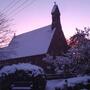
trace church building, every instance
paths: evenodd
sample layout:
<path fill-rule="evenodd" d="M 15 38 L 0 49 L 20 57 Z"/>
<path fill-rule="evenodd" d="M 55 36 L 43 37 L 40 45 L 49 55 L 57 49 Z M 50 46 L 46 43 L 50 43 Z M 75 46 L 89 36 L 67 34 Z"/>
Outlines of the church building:
<path fill-rule="evenodd" d="M 35 64 L 40 65 L 40 63 L 42 67 L 43 63 L 42 58 L 43 58 L 47 55 L 45 54 L 49 54 L 53 56 L 57 56 L 61 55 L 65 52 L 67 51 L 68 47 L 64 34 L 62 30 L 62 27 L 60 17 L 61 15 L 57 4 L 54 4 L 53 8 L 51 12 L 52 18 L 52 24 L 35 30 L 19 35 L 14 37 L 11 42 L 9 46 L 3 49 L 6 50 L 12 51 L 7 54 L 7 57 L 4 57 L 0 59 L 0 65 L 4 65 L 18 63 L 30 62 Z"/>

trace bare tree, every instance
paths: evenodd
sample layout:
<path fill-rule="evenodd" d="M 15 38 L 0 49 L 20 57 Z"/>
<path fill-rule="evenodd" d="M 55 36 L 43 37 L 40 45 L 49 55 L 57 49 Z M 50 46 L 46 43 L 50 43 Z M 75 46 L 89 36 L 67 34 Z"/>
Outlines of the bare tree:
<path fill-rule="evenodd" d="M 11 51 L 8 49 L 6 49 L 7 47 L 10 43 L 14 35 L 14 31 L 12 30 L 11 30 L 9 18 L 8 20 L 5 15 L 0 12 L 0 60 L 4 58 L 2 57 L 7 57 L 8 55 Z"/>
<path fill-rule="evenodd" d="M 12 34 L 13 36 L 13 31 L 11 30 L 9 21 L 4 14 L 0 13 L 0 48 L 6 47 L 8 45 L 11 40 Z"/>

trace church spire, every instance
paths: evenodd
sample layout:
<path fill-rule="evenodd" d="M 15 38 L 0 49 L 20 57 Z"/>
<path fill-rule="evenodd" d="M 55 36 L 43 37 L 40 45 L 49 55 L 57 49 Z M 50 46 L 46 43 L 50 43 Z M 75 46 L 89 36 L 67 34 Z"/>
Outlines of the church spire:
<path fill-rule="evenodd" d="M 56 3 L 55 1 L 54 4 L 53 8 L 51 12 L 52 16 L 52 29 L 56 28 L 59 24 L 60 26 L 60 12 L 57 4 Z"/>
<path fill-rule="evenodd" d="M 54 14 L 58 14 L 60 17 L 60 14 L 58 6 L 55 1 L 54 4 L 51 14 L 53 15 Z"/>
<path fill-rule="evenodd" d="M 62 54 L 67 51 L 68 47 L 65 37 L 63 32 L 61 23 L 60 18 L 60 12 L 57 4 L 56 3 L 55 1 L 51 14 L 52 14 L 52 26 L 51 24 L 52 31 L 54 29 L 55 30 L 52 40 L 50 44 L 50 48 L 49 46 L 48 52 L 52 55 L 52 54 L 57 56 Z"/>

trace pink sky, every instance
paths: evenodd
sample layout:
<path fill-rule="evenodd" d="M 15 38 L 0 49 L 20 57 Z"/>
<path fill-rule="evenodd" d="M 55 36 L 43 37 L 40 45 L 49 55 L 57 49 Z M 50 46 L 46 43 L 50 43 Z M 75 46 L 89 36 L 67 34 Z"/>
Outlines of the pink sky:
<path fill-rule="evenodd" d="M 15 29 L 17 35 L 22 33 L 30 31 L 41 27 L 51 24 L 51 11 L 53 6 L 53 2 L 56 1 L 59 7 L 61 14 L 61 21 L 63 30 L 66 37 L 67 38 L 71 36 L 75 33 L 75 29 L 76 27 L 79 28 L 84 29 L 82 28 L 90 26 L 90 19 L 89 21 L 90 15 L 90 7 L 89 3 L 90 5 L 90 0 L 36 0 L 33 4 L 28 6 L 28 7 L 17 13 L 17 15 L 15 15 L 15 12 L 20 11 L 19 10 L 19 8 L 15 11 L 14 10 L 16 9 L 9 9 L 7 13 L 5 13 L 9 18 L 13 18 L 14 19 L 13 23 L 14 23 L 13 29 Z M 3 11 L 3 7 L 4 8 L 13 0 L 0 0 L 0 7 Z M 23 1 L 25 0 L 21 0 Z"/>

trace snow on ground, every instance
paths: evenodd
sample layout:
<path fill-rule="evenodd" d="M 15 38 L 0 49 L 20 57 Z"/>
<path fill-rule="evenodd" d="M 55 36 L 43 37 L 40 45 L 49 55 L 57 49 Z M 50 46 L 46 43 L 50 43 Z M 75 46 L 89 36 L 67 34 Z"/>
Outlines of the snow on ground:
<path fill-rule="evenodd" d="M 55 90 L 54 87 L 63 80 L 59 79 L 55 79 L 57 80 L 48 80 L 47 83 L 46 90 Z"/>
<path fill-rule="evenodd" d="M 58 79 L 60 80 L 48 80 L 47 83 L 46 90 L 55 90 L 55 87 L 58 87 L 63 88 L 63 87 L 65 83 L 65 79 L 61 80 L 63 79 Z M 76 77 L 67 79 L 68 83 L 68 86 L 74 86 L 76 84 L 82 83 L 86 83 L 88 79 L 89 80 L 90 80 L 90 76 L 80 76 Z"/>
<path fill-rule="evenodd" d="M 72 87 L 76 85 L 76 84 L 83 83 L 87 83 L 88 80 L 90 80 L 90 76 L 80 76 L 76 77 L 67 79 L 67 82 L 68 86 L 72 86 Z M 57 83 L 59 84 L 55 87 L 63 87 L 65 83 L 65 80 L 61 81 L 63 82 Z"/>

